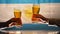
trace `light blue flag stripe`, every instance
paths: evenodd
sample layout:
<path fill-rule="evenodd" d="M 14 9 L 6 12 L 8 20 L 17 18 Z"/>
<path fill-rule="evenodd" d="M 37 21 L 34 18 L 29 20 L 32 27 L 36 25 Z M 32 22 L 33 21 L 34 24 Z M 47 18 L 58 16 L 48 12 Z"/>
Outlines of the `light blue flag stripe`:
<path fill-rule="evenodd" d="M 33 3 L 37 4 L 42 3 L 60 3 L 60 0 L 0 0 L 0 4 L 18 4 L 23 3 L 21 4 L 29 3 Z"/>

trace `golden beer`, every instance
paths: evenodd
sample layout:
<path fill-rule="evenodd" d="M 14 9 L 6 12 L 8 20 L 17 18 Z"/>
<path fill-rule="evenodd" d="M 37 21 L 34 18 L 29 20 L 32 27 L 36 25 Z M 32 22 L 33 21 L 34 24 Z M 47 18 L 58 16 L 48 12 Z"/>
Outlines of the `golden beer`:
<path fill-rule="evenodd" d="M 15 18 L 21 18 L 21 11 L 17 9 L 14 9 L 14 14 Z"/>
<path fill-rule="evenodd" d="M 33 9 L 32 7 L 33 11 L 33 14 L 39 14 L 40 6 L 41 5 L 33 5 Z"/>

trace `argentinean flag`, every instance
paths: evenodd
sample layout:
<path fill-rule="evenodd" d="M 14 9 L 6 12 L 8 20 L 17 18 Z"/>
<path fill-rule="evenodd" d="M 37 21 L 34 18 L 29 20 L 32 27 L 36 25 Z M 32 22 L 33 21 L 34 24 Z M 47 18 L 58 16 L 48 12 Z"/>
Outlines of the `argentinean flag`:
<path fill-rule="evenodd" d="M 19 9 L 22 13 L 22 18 L 23 22 L 27 22 L 26 23 L 30 22 L 31 23 L 32 10 L 33 4 L 39 4 L 40 6 L 40 12 L 38 12 L 44 16 L 44 17 L 49 18 L 60 18 L 59 14 L 60 12 L 60 0 L 0 0 L 0 22 L 4 22 L 12 18 L 13 16 L 14 18 L 14 9 Z"/>

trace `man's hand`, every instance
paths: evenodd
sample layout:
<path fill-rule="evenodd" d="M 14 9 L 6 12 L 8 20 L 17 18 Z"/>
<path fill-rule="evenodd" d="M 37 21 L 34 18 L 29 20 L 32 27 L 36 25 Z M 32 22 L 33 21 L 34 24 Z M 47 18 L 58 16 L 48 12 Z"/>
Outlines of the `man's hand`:
<path fill-rule="evenodd" d="M 9 23 L 9 27 L 12 26 L 18 25 L 16 26 L 21 25 L 22 26 L 21 18 L 12 18 L 6 22 Z"/>
<path fill-rule="evenodd" d="M 33 21 L 44 22 L 42 21 L 48 22 L 48 19 L 43 16 L 40 14 L 33 14 L 32 18 L 32 22 Z"/>

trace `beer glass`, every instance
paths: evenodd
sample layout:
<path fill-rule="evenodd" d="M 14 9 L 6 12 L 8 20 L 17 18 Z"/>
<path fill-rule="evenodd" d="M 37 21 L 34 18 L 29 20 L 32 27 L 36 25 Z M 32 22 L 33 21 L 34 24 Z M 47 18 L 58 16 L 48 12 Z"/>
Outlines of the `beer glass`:
<path fill-rule="evenodd" d="M 17 18 L 21 18 L 21 11 L 17 9 L 14 9 L 14 17 Z"/>
<path fill-rule="evenodd" d="M 33 14 L 39 14 L 40 9 L 40 5 L 36 4 L 34 4 L 32 8 L 33 10 Z"/>

